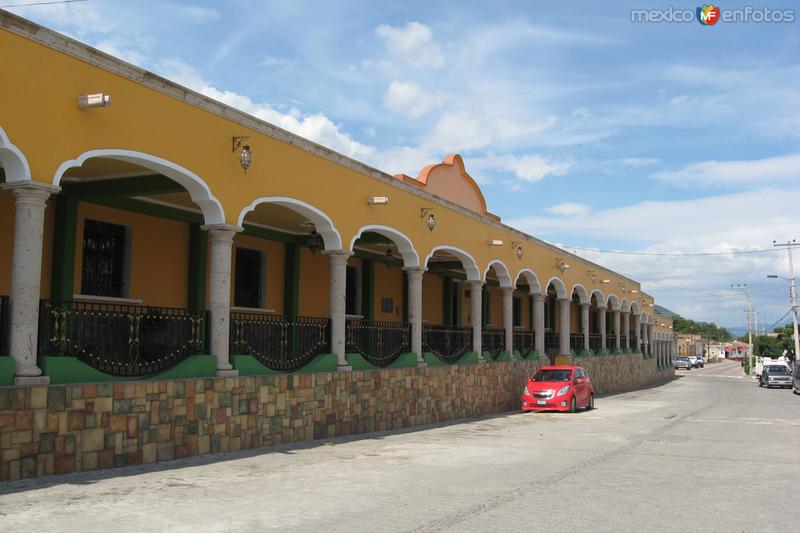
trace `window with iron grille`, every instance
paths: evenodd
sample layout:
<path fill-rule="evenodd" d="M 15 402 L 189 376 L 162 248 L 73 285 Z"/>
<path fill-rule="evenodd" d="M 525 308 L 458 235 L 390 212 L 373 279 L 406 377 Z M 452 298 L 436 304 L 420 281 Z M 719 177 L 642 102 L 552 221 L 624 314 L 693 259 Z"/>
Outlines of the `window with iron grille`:
<path fill-rule="evenodd" d="M 263 258 L 263 254 L 261 251 L 238 247 L 237 246 L 236 250 L 234 293 L 234 306 L 239 307 L 258 308 L 262 306 L 263 282 L 264 277 Z"/>
<path fill-rule="evenodd" d="M 354 266 L 347 266 L 346 271 L 346 315 L 361 315 L 361 300 L 360 296 L 361 280 L 360 272 L 358 268 Z"/>
<path fill-rule="evenodd" d="M 112 297 L 125 297 L 127 290 L 128 229 L 126 226 L 86 219 L 84 223 L 81 282 L 81 293 L 85 295 Z"/>

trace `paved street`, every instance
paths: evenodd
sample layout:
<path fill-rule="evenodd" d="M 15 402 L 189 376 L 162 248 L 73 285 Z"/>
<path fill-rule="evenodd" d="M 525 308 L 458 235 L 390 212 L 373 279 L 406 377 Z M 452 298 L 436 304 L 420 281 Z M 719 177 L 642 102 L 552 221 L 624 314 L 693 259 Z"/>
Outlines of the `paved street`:
<path fill-rule="evenodd" d="M 754 381 L 742 378 L 738 364 L 726 362 L 679 374 L 679 378 L 660 387 L 598 399 L 596 411 L 572 415 L 515 413 L 463 423 L 358 439 L 339 439 L 311 446 L 173 462 L 161 467 L 137 468 L 11 483 L 0 486 L 0 531 L 259 531 L 270 528 L 298 531 L 573 531 L 588 527 L 595 531 L 692 530 L 715 531 L 798 530 L 800 507 L 793 502 L 800 478 L 800 399 L 788 390 L 760 390 Z"/>

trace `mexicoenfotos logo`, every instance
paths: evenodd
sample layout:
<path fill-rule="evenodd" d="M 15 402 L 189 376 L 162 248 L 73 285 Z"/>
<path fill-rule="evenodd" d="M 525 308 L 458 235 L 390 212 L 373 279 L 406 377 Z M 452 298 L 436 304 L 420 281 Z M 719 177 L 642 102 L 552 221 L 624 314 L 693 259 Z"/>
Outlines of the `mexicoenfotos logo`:
<path fill-rule="evenodd" d="M 702 25 L 706 25 L 708 26 L 716 24 L 719 20 L 720 8 L 713 5 L 704 5 L 696 8 L 696 15 L 697 21 Z"/>
<path fill-rule="evenodd" d="M 704 4 L 694 10 L 677 8 L 670 6 L 666 8 L 648 9 L 637 9 L 631 10 L 631 22 L 636 23 L 691 23 L 695 20 L 703 26 L 712 26 L 721 21 L 726 24 L 737 23 L 792 23 L 796 21 L 795 11 L 791 9 L 772 9 L 767 6 L 759 7 L 747 6 L 740 8 L 727 9 L 723 11 L 720 7 L 712 4 Z"/>

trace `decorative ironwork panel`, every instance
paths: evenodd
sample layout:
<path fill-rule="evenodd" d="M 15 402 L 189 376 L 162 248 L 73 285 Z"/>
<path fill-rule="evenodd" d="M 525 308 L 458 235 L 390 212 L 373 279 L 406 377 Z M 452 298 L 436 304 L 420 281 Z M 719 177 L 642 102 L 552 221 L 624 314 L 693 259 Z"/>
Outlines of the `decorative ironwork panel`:
<path fill-rule="evenodd" d="M 66 355 L 76 357 L 90 366 L 111 375 L 131 377 L 143 377 L 165 370 L 192 354 L 206 352 L 206 335 L 207 311 L 191 311 L 184 309 L 69 301 L 54 304 L 43 299 L 40 306 L 39 337 L 38 352 L 40 356 Z"/>
<path fill-rule="evenodd" d="M 401 354 L 410 351 L 410 324 L 397 322 L 385 321 L 349 320 L 346 324 L 346 346 L 348 351 L 354 351 L 359 353 L 370 363 L 379 367 L 387 366 L 396 360 Z"/>
<path fill-rule="evenodd" d="M 288 317 L 270 314 L 241 312 L 231 312 L 230 353 L 251 355 L 267 367 L 275 370 L 288 371 L 295 370 L 305 365 L 318 355 L 330 352 L 330 319 L 320 317 Z"/>
<path fill-rule="evenodd" d="M 505 329 L 498 329 L 484 328 L 481 335 L 482 343 L 482 351 L 488 352 L 493 359 L 496 359 L 505 347 Z"/>
<path fill-rule="evenodd" d="M 423 350 L 432 353 L 443 362 L 451 364 L 457 361 L 466 353 L 472 350 L 472 327 L 433 325 L 423 325 L 422 335 Z"/>
<path fill-rule="evenodd" d="M 603 348 L 602 339 L 602 334 L 590 334 L 590 340 L 589 338 L 590 343 L 589 347 L 593 352 L 598 353 Z"/>
<path fill-rule="evenodd" d="M 513 337 L 514 346 L 524 358 L 527 356 L 535 349 L 535 333 L 532 331 L 516 331 Z"/>
<path fill-rule="evenodd" d="M 9 300 L 8 296 L 0 296 L 0 355 L 9 355 L 8 339 L 9 323 L 10 318 L 9 311 Z"/>
<path fill-rule="evenodd" d="M 584 337 L 582 333 L 570 333 L 570 348 L 576 353 L 578 353 L 585 348 L 584 341 Z"/>
<path fill-rule="evenodd" d="M 545 351 L 548 356 L 554 356 L 558 355 L 559 349 L 559 334 L 552 332 L 545 332 Z"/>
<path fill-rule="evenodd" d="M 613 334 L 607 334 L 606 339 L 606 348 L 610 351 L 616 349 L 616 336 Z"/>

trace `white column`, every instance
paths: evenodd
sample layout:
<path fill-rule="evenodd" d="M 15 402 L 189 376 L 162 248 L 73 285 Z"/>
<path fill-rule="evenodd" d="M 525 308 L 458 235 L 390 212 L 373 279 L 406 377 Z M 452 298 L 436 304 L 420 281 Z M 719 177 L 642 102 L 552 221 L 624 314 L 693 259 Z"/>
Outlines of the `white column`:
<path fill-rule="evenodd" d="M 509 353 L 510 359 L 514 360 L 513 349 L 513 293 L 514 289 L 511 287 L 502 287 L 502 316 L 505 339 L 505 350 Z"/>
<path fill-rule="evenodd" d="M 30 181 L 3 184 L 3 188 L 11 191 L 15 198 L 15 213 L 9 326 L 9 351 L 15 362 L 15 385 L 48 385 L 49 377 L 41 376 L 41 369 L 37 366 L 38 326 L 44 221 L 46 202 L 51 195 L 57 193 L 61 188 L 46 184 Z"/>
<path fill-rule="evenodd" d="M 607 338 L 606 331 L 607 307 L 604 306 L 597 309 L 597 321 L 601 336 L 601 347 L 600 352 L 603 353 L 607 352 L 606 342 Z"/>
<path fill-rule="evenodd" d="M 337 369 L 341 371 L 349 371 L 353 369 L 347 361 L 345 353 L 346 349 L 345 343 L 346 335 L 346 270 L 348 258 L 353 254 L 347 250 L 328 250 L 324 252 L 329 257 L 330 265 L 329 292 L 329 315 L 331 322 L 331 352 L 337 356 Z"/>
<path fill-rule="evenodd" d="M 535 342 L 535 348 L 540 356 L 541 357 L 545 357 L 545 341 L 544 300 L 544 296 L 540 293 L 532 295 L 533 301 L 533 319 Z"/>
<path fill-rule="evenodd" d="M 583 337 L 584 350 L 590 350 L 590 322 L 589 317 L 590 303 L 580 303 L 581 317 L 581 329 Z"/>
<path fill-rule="evenodd" d="M 571 356 L 570 347 L 570 309 L 571 299 L 567 298 L 558 298 L 559 316 L 560 316 L 559 325 L 559 355 Z"/>
<path fill-rule="evenodd" d="M 630 348 L 631 339 L 630 338 L 630 312 L 622 312 L 623 325 L 626 342 L 623 348 L 628 349 Z"/>
<path fill-rule="evenodd" d="M 620 310 L 616 309 L 613 312 L 613 323 L 615 339 L 615 347 L 616 351 L 621 351 L 621 335 L 620 331 L 621 329 L 620 314 Z"/>
<path fill-rule="evenodd" d="M 232 377 L 239 374 L 230 364 L 229 357 L 230 315 L 231 299 L 232 257 L 233 240 L 236 233 L 242 231 L 241 227 L 225 224 L 201 226 L 208 232 L 210 252 L 209 289 L 208 295 L 210 328 L 210 352 L 217 357 L 217 375 L 223 377 Z"/>
<path fill-rule="evenodd" d="M 479 362 L 483 362 L 482 347 L 482 297 L 483 283 L 479 281 L 469 281 L 470 287 L 471 324 L 472 328 L 473 350 L 477 352 Z"/>
<path fill-rule="evenodd" d="M 424 267 L 409 267 L 405 269 L 408 280 L 408 317 L 411 328 L 411 349 L 417 356 L 417 365 L 421 367 L 426 365 L 424 361 L 422 347 L 422 282 L 424 273 L 427 269 Z"/>

